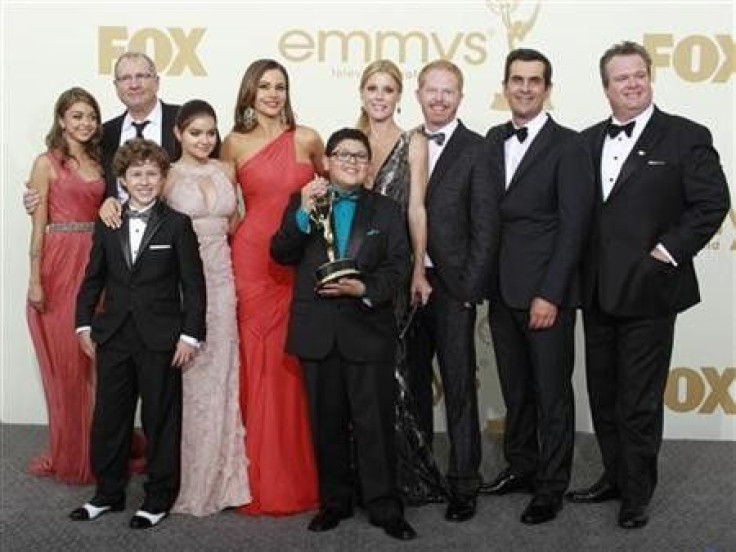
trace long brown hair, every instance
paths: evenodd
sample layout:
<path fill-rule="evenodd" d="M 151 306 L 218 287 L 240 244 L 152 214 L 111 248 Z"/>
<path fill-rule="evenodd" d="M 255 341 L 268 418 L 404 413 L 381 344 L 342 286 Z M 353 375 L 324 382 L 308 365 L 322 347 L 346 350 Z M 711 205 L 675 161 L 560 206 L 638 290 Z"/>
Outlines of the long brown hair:
<path fill-rule="evenodd" d="M 63 92 L 56 101 L 53 114 L 53 123 L 45 139 L 45 144 L 49 150 L 59 150 L 62 156 L 62 164 L 66 164 L 71 158 L 79 162 L 71 152 L 60 122 L 66 112 L 76 103 L 81 102 L 90 106 L 94 111 L 97 117 L 97 127 L 95 132 L 89 140 L 81 145 L 85 153 L 93 160 L 99 164 L 101 159 L 100 145 L 102 137 L 102 124 L 100 108 L 95 98 L 83 88 L 73 87 Z"/>
<path fill-rule="evenodd" d="M 233 131 L 244 133 L 250 132 L 254 127 L 246 122 L 244 112 L 248 107 L 252 108 L 255 100 L 260 81 L 266 71 L 277 70 L 283 74 L 286 85 L 286 100 L 284 108 L 284 122 L 290 129 L 294 129 L 296 125 L 295 118 L 291 104 L 289 77 L 285 67 L 273 59 L 259 59 L 250 64 L 243 76 L 237 97 L 234 113 L 234 122 Z"/>
<path fill-rule="evenodd" d="M 403 93 L 403 77 L 401 72 L 397 65 L 391 61 L 386 59 L 379 59 L 366 66 L 361 76 L 359 87 L 361 93 L 369 78 L 378 73 L 385 73 L 392 77 L 396 83 L 399 94 Z M 356 127 L 360 130 L 367 133 L 370 127 L 368 117 L 363 107 L 361 106 L 359 118 L 357 122 Z"/>

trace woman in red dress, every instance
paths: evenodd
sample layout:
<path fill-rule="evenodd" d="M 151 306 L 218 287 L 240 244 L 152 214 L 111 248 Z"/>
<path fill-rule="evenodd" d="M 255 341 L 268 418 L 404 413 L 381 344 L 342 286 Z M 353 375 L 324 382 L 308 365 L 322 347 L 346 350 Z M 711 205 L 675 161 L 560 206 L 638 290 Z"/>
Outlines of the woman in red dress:
<path fill-rule="evenodd" d="M 63 92 L 56 102 L 52 126 L 46 138 L 47 151 L 36 158 L 30 176 L 28 186 L 39 194 L 40 201 L 32 216 L 27 319 L 40 370 L 47 405 L 49 429 L 49 446 L 46 452 L 32 460 L 29 469 L 33 474 L 51 476 L 66 483 L 88 484 L 93 482 L 89 456 L 89 436 L 93 398 L 92 361 L 80 350 L 74 328 L 74 315 L 77 291 L 85 270 L 91 246 L 91 232 L 105 188 L 101 173 L 99 144 L 102 132 L 100 112 L 97 102 L 89 93 L 79 87 Z"/>
<path fill-rule="evenodd" d="M 282 515 L 313 509 L 318 505 L 317 480 L 302 373 L 297 360 L 284 352 L 294 275 L 292 269 L 274 263 L 269 254 L 270 238 L 277 230 L 289 197 L 322 171 L 323 143 L 314 130 L 296 125 L 290 102 L 288 76 L 283 66 L 272 60 L 257 60 L 249 66 L 242 80 L 236 103 L 234 128 L 223 142 L 221 158 L 234 163 L 245 209 L 245 216 L 232 239 L 232 256 L 237 300 L 241 358 L 240 399 L 246 432 L 246 444 L 252 503 L 242 509 L 247 513 Z"/>

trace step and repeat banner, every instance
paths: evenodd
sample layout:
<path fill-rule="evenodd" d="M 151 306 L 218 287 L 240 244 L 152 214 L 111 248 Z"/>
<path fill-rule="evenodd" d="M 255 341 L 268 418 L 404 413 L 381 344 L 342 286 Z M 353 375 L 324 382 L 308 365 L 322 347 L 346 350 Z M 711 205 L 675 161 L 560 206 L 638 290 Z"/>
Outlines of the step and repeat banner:
<path fill-rule="evenodd" d="M 216 106 L 222 136 L 231 130 L 236 95 L 245 68 L 256 58 L 269 57 L 281 61 L 290 72 L 293 104 L 299 123 L 315 128 L 324 137 L 337 128 L 355 124 L 359 111 L 358 81 L 363 67 L 376 58 L 390 58 L 404 70 L 404 91 L 398 123 L 407 128 L 422 122 L 414 94 L 418 70 L 436 57 L 450 59 L 462 68 L 466 80 L 460 116 L 468 126 L 481 133 L 509 117 L 500 93 L 504 59 L 509 50 L 523 45 L 545 51 L 554 67 L 550 109 L 556 120 L 579 130 L 609 115 L 598 72 L 598 58 L 607 47 L 626 38 L 645 44 L 653 58 L 655 101 L 661 109 L 694 119 L 709 126 L 733 191 L 736 52 L 733 2 L 559 2 L 530 0 L 471 2 L 309 2 L 171 3 L 8 3 L 3 9 L 2 157 L 3 181 L 0 200 L 2 225 L 2 421 L 9 423 L 45 423 L 44 397 L 25 320 L 30 223 L 21 206 L 21 192 L 35 156 L 44 149 L 43 139 L 51 123 L 53 103 L 60 92 L 78 84 L 96 95 L 106 120 L 122 112 L 111 81 L 115 58 L 128 49 L 145 51 L 154 58 L 161 76 L 160 98 L 173 104 L 200 97 Z M 674 352 L 666 396 L 666 435 L 671 438 L 736 439 L 736 363 L 734 310 L 736 253 L 736 214 L 733 208 L 721 229 L 697 258 L 703 302 L 678 318 Z M 482 417 L 490 429 L 504 416 L 484 309 L 478 323 L 478 378 Z M 582 336 L 579 330 L 575 379 L 579 430 L 591 431 L 585 387 Z M 443 427 L 442 391 L 436 387 L 438 427 Z"/>

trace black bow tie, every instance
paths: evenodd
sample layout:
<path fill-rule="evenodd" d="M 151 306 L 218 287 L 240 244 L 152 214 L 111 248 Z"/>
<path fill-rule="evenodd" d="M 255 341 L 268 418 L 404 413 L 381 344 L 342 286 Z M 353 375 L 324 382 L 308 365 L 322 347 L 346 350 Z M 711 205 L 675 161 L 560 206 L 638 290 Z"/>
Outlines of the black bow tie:
<path fill-rule="evenodd" d="M 131 123 L 134 128 L 135 128 L 136 134 L 135 138 L 144 138 L 144 136 L 143 132 L 145 128 L 150 122 L 151 121 L 147 120 L 140 123 L 132 122 Z"/>
<path fill-rule="evenodd" d="M 610 122 L 607 128 L 607 132 L 610 138 L 614 138 L 620 134 L 621 132 L 625 133 L 627 137 L 631 137 L 636 121 L 632 121 L 625 125 L 618 125 Z"/>
<path fill-rule="evenodd" d="M 445 133 L 441 132 L 434 133 L 428 132 L 425 128 L 423 131 L 424 136 L 430 141 L 434 141 L 438 146 L 443 146 L 446 138 Z"/>
<path fill-rule="evenodd" d="M 150 218 L 152 209 L 148 209 L 144 211 L 139 211 L 131 209 L 128 209 L 126 212 L 127 217 L 130 219 L 136 219 L 140 220 L 145 223 L 149 223 L 148 222 Z"/>
<path fill-rule="evenodd" d="M 516 135 L 519 142 L 524 142 L 528 136 L 528 128 L 524 126 L 525 127 L 516 128 L 510 121 L 506 124 L 505 133 L 505 141 Z"/>

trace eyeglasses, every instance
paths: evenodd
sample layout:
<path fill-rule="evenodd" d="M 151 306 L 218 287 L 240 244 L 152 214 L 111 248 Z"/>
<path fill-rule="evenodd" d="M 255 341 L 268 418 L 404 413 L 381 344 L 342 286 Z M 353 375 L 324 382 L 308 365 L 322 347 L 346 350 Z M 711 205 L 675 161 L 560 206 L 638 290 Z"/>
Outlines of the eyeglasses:
<path fill-rule="evenodd" d="M 370 157 L 368 153 L 364 151 L 355 153 L 346 151 L 339 150 L 334 152 L 329 156 L 335 159 L 341 163 L 353 162 L 362 165 L 370 163 Z"/>
<path fill-rule="evenodd" d="M 115 82 L 119 84 L 123 84 L 127 85 L 134 81 L 144 81 L 153 78 L 156 74 L 148 72 L 150 73 L 144 73 L 128 74 L 122 75 L 116 78 Z"/>

